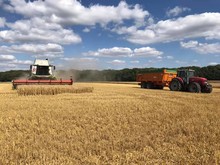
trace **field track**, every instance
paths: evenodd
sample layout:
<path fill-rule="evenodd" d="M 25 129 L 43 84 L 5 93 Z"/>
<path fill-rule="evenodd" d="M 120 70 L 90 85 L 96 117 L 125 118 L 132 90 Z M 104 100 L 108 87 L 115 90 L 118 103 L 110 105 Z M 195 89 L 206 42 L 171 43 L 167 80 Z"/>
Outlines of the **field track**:
<path fill-rule="evenodd" d="M 16 90 L 11 90 L 11 83 L 0 83 L 0 90 L 0 164 L 101 164 L 192 164 L 220 164 L 220 106 L 219 102 L 220 98 L 220 88 L 215 88 L 211 94 L 198 94 L 183 92 L 171 92 L 167 87 L 163 90 L 152 90 L 142 89 L 135 83 L 122 84 L 114 83 L 76 83 L 75 86 L 80 87 L 94 87 L 93 93 L 66 93 L 55 95 L 19 96 Z M 214 86 L 218 87 L 218 82 Z"/>

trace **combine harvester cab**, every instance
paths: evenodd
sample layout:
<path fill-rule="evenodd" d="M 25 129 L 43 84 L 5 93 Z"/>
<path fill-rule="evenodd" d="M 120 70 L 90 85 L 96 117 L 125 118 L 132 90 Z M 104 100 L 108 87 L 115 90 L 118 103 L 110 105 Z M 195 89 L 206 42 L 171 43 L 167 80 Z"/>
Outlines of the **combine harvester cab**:
<path fill-rule="evenodd" d="M 160 70 L 153 72 L 141 74 L 138 74 L 136 78 L 136 81 L 140 83 L 138 84 L 142 87 L 140 88 L 155 89 L 163 89 L 164 87 L 168 87 L 170 82 L 171 82 L 173 78 L 175 78 L 177 74 L 176 70 L 172 70 L 165 69 L 161 70 Z"/>
<path fill-rule="evenodd" d="M 17 89 L 17 86 L 20 85 L 72 85 L 73 83 L 73 81 L 71 77 L 69 80 L 61 80 L 63 79 L 57 80 L 53 73 L 55 69 L 55 66 L 49 64 L 49 63 L 48 59 L 44 60 L 40 60 L 36 59 L 33 65 L 30 65 L 30 77 L 26 79 L 17 80 L 13 80 L 12 83 L 12 85 L 13 89 Z"/>

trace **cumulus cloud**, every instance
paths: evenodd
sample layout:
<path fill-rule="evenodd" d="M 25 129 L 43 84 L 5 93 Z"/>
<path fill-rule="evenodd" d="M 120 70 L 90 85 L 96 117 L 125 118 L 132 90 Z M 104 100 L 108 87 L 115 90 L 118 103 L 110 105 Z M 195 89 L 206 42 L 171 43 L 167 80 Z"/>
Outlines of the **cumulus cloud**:
<path fill-rule="evenodd" d="M 189 11 L 191 11 L 191 9 L 186 7 L 183 7 L 177 6 L 171 9 L 169 9 L 166 11 L 166 15 L 169 17 L 174 16 L 174 17 L 179 15 L 184 12 Z"/>
<path fill-rule="evenodd" d="M 213 62 L 211 62 L 207 65 L 218 65 L 220 63 Z"/>
<path fill-rule="evenodd" d="M 188 49 L 190 49 L 200 54 L 220 54 L 220 43 L 200 43 L 197 41 L 191 41 L 187 42 L 180 42 L 181 47 Z"/>
<path fill-rule="evenodd" d="M 9 29 L 11 30 L 4 30 L 0 31 L 0 41 L 10 43 L 24 43 L 26 42 L 31 43 L 29 42 L 38 43 L 47 43 L 49 42 L 62 44 L 69 44 L 73 43 L 74 44 L 79 43 L 81 42 L 81 38 L 71 30 L 69 29 L 65 29 L 60 25 L 55 23 L 51 23 L 47 22 L 43 19 L 35 17 L 28 20 L 19 20 L 14 23 L 6 23 L 7 27 L 11 28 Z"/>
<path fill-rule="evenodd" d="M 119 65 L 127 63 L 123 60 L 120 60 L 116 59 L 114 60 L 113 60 L 107 63 L 109 63 L 115 65 Z"/>
<path fill-rule="evenodd" d="M 83 31 L 83 32 L 87 33 L 90 32 L 90 29 L 88 28 L 84 28 Z"/>
<path fill-rule="evenodd" d="M 0 61 L 2 62 L 6 62 L 4 64 L 8 65 L 9 64 L 14 64 L 12 65 L 18 64 L 25 65 L 29 65 L 33 63 L 33 61 L 27 60 L 20 60 L 16 59 L 16 57 L 12 55 L 0 55 Z"/>
<path fill-rule="evenodd" d="M 16 60 L 18 59 L 12 61 L 8 64 L 12 64 L 19 65 L 17 64 L 22 65 L 29 65 L 33 64 L 33 61 L 27 60 Z"/>
<path fill-rule="evenodd" d="M 146 47 L 141 47 L 143 48 L 138 48 L 134 49 L 134 56 L 139 57 L 152 57 L 156 56 L 156 57 L 161 55 L 164 53 L 162 52 L 161 52 L 155 49 L 156 48 Z"/>
<path fill-rule="evenodd" d="M 79 1 L 75 0 L 61 0 L 54 2 L 54 0 L 38 1 L 29 2 L 27 3 L 23 0 L 11 0 L 9 5 L 5 5 L 5 9 L 9 11 L 21 14 L 27 17 L 32 17 L 36 16 L 41 17 L 46 17 L 52 21 L 56 23 L 76 25 L 93 25 L 97 24 L 105 25 L 111 22 L 120 23 L 124 20 L 128 20 L 132 19 L 136 22 L 143 22 L 145 17 L 149 15 L 149 13 L 143 10 L 140 5 L 136 4 L 137 5 L 128 5 L 125 1 L 121 1 L 117 6 L 105 6 L 97 4 L 95 5 L 91 5 L 88 7 L 83 6 Z"/>
<path fill-rule="evenodd" d="M 11 61 L 15 60 L 15 56 L 11 55 L 0 55 L 0 59 L 1 63 L 3 61 Z"/>
<path fill-rule="evenodd" d="M 22 52 L 32 54 L 62 54 L 63 52 L 63 47 L 61 45 L 49 43 L 44 45 L 42 44 L 30 44 L 16 45 L 12 45 L 11 48 L 13 51 L 18 52 Z"/>
<path fill-rule="evenodd" d="M 172 56 L 166 56 L 166 58 L 171 60 L 175 58 Z"/>
<path fill-rule="evenodd" d="M 14 69 L 21 69 L 23 65 L 24 67 L 25 65 L 26 70 L 27 69 L 27 65 L 29 65 L 33 63 L 33 61 L 27 60 L 20 60 L 16 59 L 16 57 L 12 55 L 0 55 L 0 64 L 1 68 L 0 69 L 1 71 L 5 70 Z"/>
<path fill-rule="evenodd" d="M 119 56 L 124 57 L 128 57 L 132 55 L 132 50 L 130 48 L 124 47 L 115 47 L 111 48 L 107 48 L 99 49 L 96 51 L 90 51 L 86 53 L 84 53 L 84 55 L 89 56 L 104 57 L 117 57 Z"/>
<path fill-rule="evenodd" d="M 0 17 L 0 28 L 5 26 L 5 18 Z"/>
<path fill-rule="evenodd" d="M 220 17 L 220 13 L 203 13 L 201 14 L 189 15 L 185 17 L 181 17 L 177 19 L 173 19 L 163 20 L 149 26 L 148 27 L 147 25 L 145 29 L 139 29 L 135 26 L 125 27 L 126 26 L 118 27 L 111 30 L 119 34 L 123 34 L 125 35 L 125 39 L 132 43 L 141 44 L 149 44 L 154 43 L 167 42 L 176 41 L 184 39 L 200 37 L 203 37 L 207 39 L 220 39 L 220 19 L 217 19 Z"/>
<path fill-rule="evenodd" d="M 92 61 L 98 61 L 98 59 L 96 58 L 78 58 L 70 57 L 72 58 L 64 57 L 62 58 L 61 59 L 61 60 L 68 61 L 75 61 L 79 62 Z"/>
<path fill-rule="evenodd" d="M 111 48 L 107 48 L 99 49 L 96 51 L 90 51 L 86 53 L 83 54 L 87 56 L 105 57 L 154 57 L 159 56 L 163 54 L 163 52 L 159 51 L 154 48 L 148 47 L 137 48 L 133 50 L 129 48 L 125 47 L 115 47 Z"/>
<path fill-rule="evenodd" d="M 130 63 L 135 64 L 137 64 L 141 62 L 137 60 L 133 60 L 135 61 L 130 61 Z"/>
<path fill-rule="evenodd" d="M 63 47 L 61 45 L 49 43 L 47 44 L 26 44 L 18 45 L 4 46 L 0 46 L 0 52 L 13 53 L 18 53 L 35 54 L 62 54 L 63 52 Z"/>

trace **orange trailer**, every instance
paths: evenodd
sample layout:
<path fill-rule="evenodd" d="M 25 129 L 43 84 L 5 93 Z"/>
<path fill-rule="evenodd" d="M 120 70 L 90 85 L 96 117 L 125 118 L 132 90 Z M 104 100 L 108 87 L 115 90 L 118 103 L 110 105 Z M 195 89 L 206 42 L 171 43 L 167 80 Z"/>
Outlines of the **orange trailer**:
<path fill-rule="evenodd" d="M 177 74 L 176 70 L 172 70 L 164 69 L 165 70 L 160 70 L 156 72 L 146 73 L 142 74 L 138 74 L 136 78 L 136 81 L 140 83 L 138 84 L 142 87 L 140 88 L 155 89 L 163 89 L 163 87 L 168 87 L 170 82 L 173 81 L 171 80 L 177 76 Z"/>

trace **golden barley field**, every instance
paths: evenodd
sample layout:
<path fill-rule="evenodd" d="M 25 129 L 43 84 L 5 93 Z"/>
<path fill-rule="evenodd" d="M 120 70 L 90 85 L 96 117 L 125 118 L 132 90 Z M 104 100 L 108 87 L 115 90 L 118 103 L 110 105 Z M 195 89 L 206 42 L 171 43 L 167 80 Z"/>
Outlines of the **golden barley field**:
<path fill-rule="evenodd" d="M 34 95 L 28 96 L 18 95 L 17 90 L 11 90 L 11 83 L 2 83 L 0 86 L 0 164 L 71 164 L 76 165 L 80 164 L 87 165 L 125 165 L 130 164 L 134 165 L 157 164 L 220 164 L 220 88 L 214 88 L 212 94 L 198 94 L 183 92 L 172 92 L 167 89 L 161 90 L 153 90 L 141 89 L 135 84 L 88 83 L 75 83 L 74 86 L 79 87 L 92 87 L 94 90 L 88 93 L 63 93 L 55 95 Z"/>

